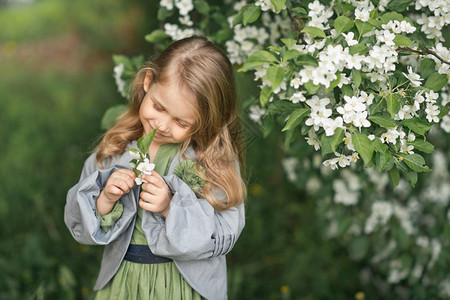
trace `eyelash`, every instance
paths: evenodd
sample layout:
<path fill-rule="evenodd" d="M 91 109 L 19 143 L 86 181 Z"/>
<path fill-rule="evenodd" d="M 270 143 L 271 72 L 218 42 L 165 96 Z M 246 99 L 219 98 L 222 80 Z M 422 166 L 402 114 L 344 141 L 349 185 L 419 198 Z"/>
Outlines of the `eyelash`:
<path fill-rule="evenodd" d="M 156 104 L 154 102 L 153 106 L 156 111 L 160 112 L 164 111 L 164 109 L 160 107 Z M 177 122 L 178 125 L 182 128 L 187 128 L 188 126 L 188 125 L 181 122 Z"/>
<path fill-rule="evenodd" d="M 154 109 L 160 112 L 162 112 L 164 109 L 155 104 L 153 104 Z"/>

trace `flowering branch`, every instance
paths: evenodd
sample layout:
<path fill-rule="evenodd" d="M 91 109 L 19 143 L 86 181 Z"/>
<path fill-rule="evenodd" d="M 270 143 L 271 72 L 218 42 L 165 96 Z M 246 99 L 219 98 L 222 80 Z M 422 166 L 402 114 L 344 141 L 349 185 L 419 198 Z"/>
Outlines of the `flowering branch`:
<path fill-rule="evenodd" d="M 435 56 L 438 59 L 443 63 L 448 64 L 450 65 L 450 62 L 446 61 L 435 52 L 425 47 L 424 47 L 427 53 L 421 52 L 423 51 L 413 49 L 406 47 L 399 47 L 398 46 L 397 51 L 402 51 L 402 50 L 411 52 L 419 54 L 424 56 L 428 54 Z"/>
<path fill-rule="evenodd" d="M 132 160 L 130 160 L 130 164 L 134 171 L 136 175 L 135 181 L 137 185 L 142 185 L 140 184 L 147 182 L 143 178 L 144 175 L 151 175 L 153 168 L 154 170 L 155 164 L 150 162 L 150 156 L 148 152 L 149 148 L 156 133 L 157 129 L 154 129 L 149 133 L 138 139 L 137 144 L 138 149 L 130 148 L 127 149 L 132 157 Z"/>

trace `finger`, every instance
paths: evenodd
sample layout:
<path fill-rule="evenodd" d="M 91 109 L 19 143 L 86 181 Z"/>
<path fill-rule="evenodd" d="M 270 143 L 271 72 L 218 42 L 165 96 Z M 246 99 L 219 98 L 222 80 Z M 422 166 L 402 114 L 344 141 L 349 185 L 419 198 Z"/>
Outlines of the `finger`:
<path fill-rule="evenodd" d="M 156 203 L 158 202 L 157 197 L 154 197 L 156 196 L 152 194 L 144 191 L 140 193 L 140 199 L 144 200 L 146 202 L 152 203 Z"/>
<path fill-rule="evenodd" d="M 120 178 L 113 178 L 109 183 L 109 185 L 114 186 L 118 188 L 124 192 L 122 193 L 126 193 L 129 192 L 131 188 L 129 183 L 128 183 L 124 180 Z"/>
<path fill-rule="evenodd" d="M 119 197 L 123 195 L 123 191 L 115 186 L 110 186 L 105 188 L 105 195 L 107 199 L 114 200 L 114 201 L 118 199 Z"/>
<path fill-rule="evenodd" d="M 125 182 L 130 189 L 135 185 L 135 176 L 133 171 L 129 170 L 126 171 L 131 171 L 131 173 L 129 172 L 124 172 L 120 170 L 119 170 L 115 172 L 114 172 L 111 177 L 116 182 L 119 180 Z"/>
<path fill-rule="evenodd" d="M 145 200 L 140 199 L 139 204 L 140 207 L 145 210 L 152 212 L 159 213 L 163 211 L 161 205 L 155 204 L 149 202 L 143 201 Z"/>
<path fill-rule="evenodd" d="M 159 188 L 165 188 L 167 185 L 162 177 L 157 173 L 152 171 L 152 175 L 145 175 L 145 179 L 149 182 L 148 183 L 152 184 Z"/>

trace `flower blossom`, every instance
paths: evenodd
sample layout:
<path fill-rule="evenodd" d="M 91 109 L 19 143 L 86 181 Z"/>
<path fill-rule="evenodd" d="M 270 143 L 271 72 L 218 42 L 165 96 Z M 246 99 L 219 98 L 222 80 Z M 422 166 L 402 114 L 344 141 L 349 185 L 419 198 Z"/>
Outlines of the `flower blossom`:
<path fill-rule="evenodd" d="M 407 67 L 408 73 L 409 74 L 407 74 L 403 72 L 402 73 L 412 84 L 413 87 L 417 87 L 421 86 L 421 82 L 420 81 L 424 79 L 421 79 L 420 75 L 417 74 L 412 71 L 412 67 L 410 66 Z"/>

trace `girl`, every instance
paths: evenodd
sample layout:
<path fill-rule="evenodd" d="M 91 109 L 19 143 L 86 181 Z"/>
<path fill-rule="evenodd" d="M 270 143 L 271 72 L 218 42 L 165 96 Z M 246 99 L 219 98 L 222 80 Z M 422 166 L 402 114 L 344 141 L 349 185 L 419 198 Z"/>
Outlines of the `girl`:
<path fill-rule="evenodd" d="M 75 239 L 82 244 L 105 245 L 99 276 L 94 287 L 97 299 L 221 299 L 227 298 L 226 266 L 225 256 L 232 248 L 245 225 L 243 200 L 247 193 L 238 169 L 244 164 L 240 140 L 235 85 L 232 66 L 224 53 L 205 38 L 193 37 L 174 42 L 152 62 L 148 62 L 137 74 L 132 86 L 132 100 L 128 109 L 105 135 L 94 153 L 86 160 L 79 182 L 69 190 L 65 210 L 65 223 Z M 128 165 L 132 157 L 126 148 L 136 148 L 136 140 L 156 128 L 157 132 L 149 148 L 150 157 L 156 166 L 151 175 L 145 175 L 145 183 L 140 186 L 135 185 L 135 175 Z"/>

